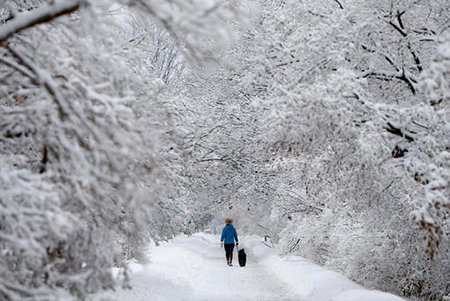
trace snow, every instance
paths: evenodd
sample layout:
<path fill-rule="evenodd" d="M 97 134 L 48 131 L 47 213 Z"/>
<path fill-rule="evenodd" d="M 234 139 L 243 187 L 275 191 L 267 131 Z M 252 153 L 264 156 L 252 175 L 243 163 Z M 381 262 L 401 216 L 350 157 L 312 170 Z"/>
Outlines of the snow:
<path fill-rule="evenodd" d="M 51 18 L 59 16 L 63 14 L 69 13 L 77 9 L 82 1 L 74 1 L 60 0 L 60 1 L 52 5 L 41 7 L 36 9 L 31 13 L 28 12 L 22 13 L 11 21 L 3 25 L 0 29 L 0 41 L 4 41 L 13 34 L 21 31 L 22 30 L 37 24 L 48 21 Z"/>
<path fill-rule="evenodd" d="M 348 290 L 341 294 L 331 299 L 331 301 L 359 301 L 363 300 L 366 301 L 400 301 L 405 299 L 394 296 L 390 294 L 378 291 L 373 291 L 361 289 L 356 289 L 354 290 Z"/>
<path fill-rule="evenodd" d="M 245 300 L 348 301 L 362 300 L 367 301 L 399 301 L 404 300 L 396 296 L 378 291 L 368 290 L 337 273 L 325 269 L 297 256 L 282 258 L 276 255 L 275 250 L 268 247 L 261 243 L 261 238 L 254 236 L 245 236 L 241 238 L 242 244 L 247 254 L 247 266 L 242 268 L 237 265 L 237 254 L 235 250 L 234 267 L 227 267 L 223 251 L 220 247 L 219 237 L 211 234 L 199 233 L 190 237 L 184 236 L 177 237 L 171 242 L 164 243 L 151 249 L 151 262 L 145 265 L 141 265 L 135 262 L 130 263 L 131 277 L 130 283 L 133 289 L 120 289 L 114 292 L 104 292 L 93 297 L 93 301 L 105 301 L 126 300 L 133 301 L 156 300 L 164 301 L 177 300 Z"/>

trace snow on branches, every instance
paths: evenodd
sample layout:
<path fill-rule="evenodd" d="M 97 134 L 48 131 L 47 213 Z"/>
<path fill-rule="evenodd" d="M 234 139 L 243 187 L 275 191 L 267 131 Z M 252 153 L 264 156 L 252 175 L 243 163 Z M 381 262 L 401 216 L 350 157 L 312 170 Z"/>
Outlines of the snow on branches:
<path fill-rule="evenodd" d="M 166 134 L 172 130 L 168 104 L 172 95 L 163 92 L 164 86 L 180 76 L 184 59 L 180 54 L 187 46 L 190 55 L 201 61 L 215 54 L 201 51 L 200 40 L 204 38 L 211 23 L 225 12 L 218 3 L 212 7 L 197 4 L 191 7 L 180 2 L 176 10 L 169 10 L 163 2 L 139 1 L 141 13 L 116 1 L 8 1 L 1 12 L 3 23 L 0 28 L 0 74 L 1 80 L 0 97 L 0 250 L 2 254 L 0 272 L 0 300 L 49 299 L 85 299 L 89 293 L 114 286 L 110 268 L 114 265 L 121 265 L 132 256 L 144 258 L 142 246 L 150 240 L 166 239 L 184 230 L 185 204 L 175 202 L 184 198 L 178 180 L 184 164 L 177 153 L 166 155 L 165 149 L 176 147 L 176 134 Z M 146 27 L 141 36 L 130 36 L 129 19 L 116 12 L 123 10 L 135 17 Z M 149 68 L 144 75 L 139 58 L 149 54 Z M 128 51 L 136 38 L 146 45 Z M 196 20 L 189 18 L 189 23 L 182 23 L 193 12 Z M 224 41 L 229 36 L 222 30 Z"/>
<path fill-rule="evenodd" d="M 433 110 L 427 114 L 426 133 L 421 146 L 422 156 L 420 156 L 417 164 L 418 170 L 415 175 L 416 179 L 425 185 L 425 193 L 419 209 L 414 215 L 421 229 L 427 231 L 428 235 L 427 252 L 432 259 L 437 255 L 440 249 L 445 247 L 449 238 L 450 224 L 448 218 L 450 214 L 450 138 L 448 134 L 450 130 L 450 114 L 448 113 L 450 97 L 450 34 L 443 38 L 437 48 L 437 52 L 432 61 L 429 68 L 423 73 L 421 82 L 426 100 Z"/>
<path fill-rule="evenodd" d="M 86 298 L 89 293 L 114 285 L 108 268 L 132 257 L 144 259 L 147 241 L 166 239 L 181 232 L 192 233 L 208 223 L 216 215 L 232 212 L 247 231 L 265 228 L 286 252 L 295 252 L 338 270 L 367 285 L 418 298 L 434 300 L 448 294 L 449 214 L 449 74 L 448 1 L 321 1 L 115 0 L 32 0 L 7 1 L 0 11 L 0 254 L 0 296 L 1 300 Z"/>

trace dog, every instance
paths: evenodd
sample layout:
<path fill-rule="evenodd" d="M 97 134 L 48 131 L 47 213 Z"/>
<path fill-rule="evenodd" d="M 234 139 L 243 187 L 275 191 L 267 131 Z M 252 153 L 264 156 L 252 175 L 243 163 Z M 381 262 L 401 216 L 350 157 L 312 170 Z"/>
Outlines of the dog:
<path fill-rule="evenodd" d="M 244 249 L 240 249 L 238 252 L 238 260 L 240 267 L 245 267 L 246 263 L 246 257 L 247 257 L 245 252 Z"/>

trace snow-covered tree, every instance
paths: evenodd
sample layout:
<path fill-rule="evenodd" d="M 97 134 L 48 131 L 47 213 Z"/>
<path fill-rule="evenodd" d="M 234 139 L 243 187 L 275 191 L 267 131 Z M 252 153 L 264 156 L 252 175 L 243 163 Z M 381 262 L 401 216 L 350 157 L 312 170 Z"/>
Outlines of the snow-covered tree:
<path fill-rule="evenodd" d="M 387 289 L 404 295 L 432 299 L 445 295 L 447 272 L 443 267 L 449 251 L 447 217 L 445 206 L 448 168 L 444 162 L 448 146 L 448 107 L 437 109 L 420 90 L 421 73 L 429 67 L 439 37 L 445 34 L 448 9 L 443 1 L 434 3 L 391 1 L 382 3 L 290 1 L 261 1 L 261 12 L 253 26 L 244 30 L 239 45 L 232 51 L 231 59 L 241 62 L 234 71 L 224 76 L 238 91 L 232 98 L 242 107 L 247 101 L 253 109 L 247 127 L 259 129 L 251 135 L 242 128 L 235 128 L 235 149 L 246 149 L 256 160 L 245 160 L 238 177 L 240 186 L 253 187 L 243 192 L 234 202 L 239 204 L 240 211 L 247 206 L 246 195 L 266 210 L 256 210 L 261 220 L 271 214 L 273 234 L 283 243 L 287 252 L 298 252 L 321 263 L 329 265 L 370 286 Z M 256 184 L 266 183 L 269 193 L 261 198 L 257 196 Z M 417 230 L 420 226 L 428 231 L 428 243 L 423 243 L 423 232 Z M 226 199 L 236 194 L 237 186 L 230 186 Z M 430 186 L 425 174 L 433 174 L 434 184 Z M 434 197 L 437 204 L 430 200 L 430 191 L 435 191 Z M 440 75 L 439 82 L 448 84 Z M 219 130 L 215 135 L 216 139 L 222 134 Z M 226 201 L 221 208 L 230 207 Z"/>
<path fill-rule="evenodd" d="M 234 215 L 242 230 L 267 233 L 279 242 L 285 253 L 294 252 L 338 270 L 363 284 L 416 298 L 437 300 L 448 293 L 449 215 L 449 84 L 448 0 L 363 2 L 351 0 L 328 1 L 256 0 L 237 1 L 159 0 L 83 0 L 27 1 L 7 1 L 0 9 L 0 164 L 0 239 L 1 265 L 0 298 L 5 300 L 83 298 L 90 292 L 114 285 L 108 269 L 130 257 L 141 258 L 149 240 L 164 240 L 178 234 L 200 230 L 216 216 Z"/>
<path fill-rule="evenodd" d="M 167 238 L 183 230 L 182 220 L 186 210 L 177 198 L 183 190 L 176 185 L 177 173 L 173 168 L 180 159 L 165 152 L 176 140 L 176 136 L 169 133 L 173 127 L 169 111 L 171 94 L 164 93 L 165 85 L 181 74 L 183 61 L 181 52 L 194 62 L 201 63 L 213 50 L 202 52 L 197 39 L 207 39 L 209 22 L 217 22 L 225 11 L 219 3 L 177 3 L 177 9 L 168 8 L 164 2 L 144 1 L 137 2 L 140 12 L 121 3 L 109 1 L 60 1 L 7 1 L 1 12 L 3 25 L 0 29 L 1 53 L 0 153 L 1 171 L 0 250 L 2 254 L 0 298 L 6 300 L 85 298 L 88 293 L 114 285 L 109 267 L 122 262 L 122 251 L 127 256 L 138 256 L 140 242 Z M 146 27 L 143 31 L 129 36 L 130 21 L 116 12 L 123 9 Z M 143 75 L 138 57 L 151 53 L 147 73 Z M 148 48 L 137 45 L 142 39 Z M 199 13 L 192 19 L 192 12 Z M 224 34 L 221 42 L 229 36 Z"/>

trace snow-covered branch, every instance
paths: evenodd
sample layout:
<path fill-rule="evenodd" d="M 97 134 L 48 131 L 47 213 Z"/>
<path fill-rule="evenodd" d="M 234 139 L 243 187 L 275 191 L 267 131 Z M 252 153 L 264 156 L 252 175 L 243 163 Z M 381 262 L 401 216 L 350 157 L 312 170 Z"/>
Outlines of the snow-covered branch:
<path fill-rule="evenodd" d="M 0 43 L 8 39 L 9 37 L 26 29 L 40 24 L 48 22 L 60 16 L 71 13 L 79 9 L 80 5 L 87 2 L 84 0 L 58 0 L 53 4 L 22 13 L 14 17 L 0 27 Z"/>

